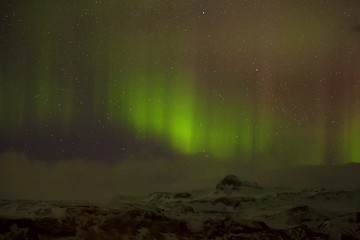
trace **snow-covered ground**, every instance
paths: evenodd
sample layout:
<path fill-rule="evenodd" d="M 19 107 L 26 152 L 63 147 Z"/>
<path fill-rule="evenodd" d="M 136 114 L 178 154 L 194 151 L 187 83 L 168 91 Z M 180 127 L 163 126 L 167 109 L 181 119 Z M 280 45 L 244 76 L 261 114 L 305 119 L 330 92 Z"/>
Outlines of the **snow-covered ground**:
<path fill-rule="evenodd" d="M 223 179 L 212 189 L 176 193 L 158 192 L 142 197 L 117 196 L 106 202 L 79 202 L 12 200 L 0 200 L 0 239 L 350 239 L 360 239 L 360 191 L 339 191 L 322 188 L 308 189 L 297 189 L 268 187 L 264 188 L 254 183 L 240 181 L 235 175 L 228 175 Z"/>

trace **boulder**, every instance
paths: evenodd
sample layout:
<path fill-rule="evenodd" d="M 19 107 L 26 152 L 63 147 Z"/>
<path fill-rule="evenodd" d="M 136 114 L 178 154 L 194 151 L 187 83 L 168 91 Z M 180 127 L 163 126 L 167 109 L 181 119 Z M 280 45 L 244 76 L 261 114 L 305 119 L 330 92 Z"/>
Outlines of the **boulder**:
<path fill-rule="evenodd" d="M 225 188 L 228 188 L 232 190 L 235 189 L 239 189 L 242 185 L 242 183 L 237 176 L 233 174 L 228 174 L 230 175 L 225 176 L 225 178 L 224 178 L 217 184 L 216 189 L 223 190 L 225 190 Z"/>

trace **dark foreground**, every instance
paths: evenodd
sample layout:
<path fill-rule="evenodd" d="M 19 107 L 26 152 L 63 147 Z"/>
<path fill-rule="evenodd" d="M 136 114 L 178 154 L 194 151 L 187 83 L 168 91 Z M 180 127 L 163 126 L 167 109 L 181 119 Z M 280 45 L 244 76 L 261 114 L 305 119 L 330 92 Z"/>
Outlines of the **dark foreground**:
<path fill-rule="evenodd" d="M 276 188 L 262 188 L 253 183 L 242 182 L 232 175 L 225 178 L 213 189 L 199 191 L 178 193 L 154 193 L 144 197 L 132 197 L 118 196 L 110 201 L 100 203 L 51 201 L 0 200 L 0 239 L 263 239 L 360 239 L 360 191 L 339 191 L 323 189 L 310 189 L 296 190 Z"/>

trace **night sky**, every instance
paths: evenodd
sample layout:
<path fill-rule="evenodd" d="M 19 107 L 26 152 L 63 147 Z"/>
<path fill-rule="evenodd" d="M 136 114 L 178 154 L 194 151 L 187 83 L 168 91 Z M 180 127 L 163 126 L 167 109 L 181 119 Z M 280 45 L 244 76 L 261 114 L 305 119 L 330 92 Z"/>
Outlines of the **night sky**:
<path fill-rule="evenodd" d="M 97 161 L 113 163 L 128 159 L 172 159 L 188 157 L 193 161 L 199 158 L 220 162 L 238 162 L 269 167 L 309 164 L 334 164 L 360 161 L 360 1 L 311 0 L 291 1 L 232 0 L 222 1 L 202 0 L 196 1 L 184 0 L 60 1 L 46 0 L 10 1 L 0 2 L 0 151 L 26 154 L 28 158 L 49 162 L 56 162 L 68 159 L 82 159 L 92 164 Z"/>

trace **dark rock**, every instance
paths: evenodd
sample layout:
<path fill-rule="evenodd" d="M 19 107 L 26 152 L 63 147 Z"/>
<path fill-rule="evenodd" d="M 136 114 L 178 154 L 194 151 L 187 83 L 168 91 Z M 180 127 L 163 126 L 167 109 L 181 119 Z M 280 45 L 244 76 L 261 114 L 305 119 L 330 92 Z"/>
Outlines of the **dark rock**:
<path fill-rule="evenodd" d="M 288 209 L 287 212 L 288 215 L 292 215 L 300 213 L 309 212 L 311 211 L 311 208 L 309 206 L 305 205 L 300 205 L 302 206 L 298 206 Z"/>
<path fill-rule="evenodd" d="M 291 225 L 296 224 L 304 224 L 311 221 L 316 222 L 323 221 L 321 220 L 326 218 L 326 217 L 318 212 L 314 209 L 306 205 L 300 205 L 302 206 L 297 206 L 286 210 L 287 218 L 288 216 L 287 223 Z"/>
<path fill-rule="evenodd" d="M 256 199 L 251 197 L 243 197 L 231 198 L 225 197 L 221 197 L 211 201 L 212 204 L 215 205 L 219 203 L 221 203 L 227 206 L 230 206 L 234 208 L 235 209 L 240 206 L 250 203 L 255 203 L 256 201 Z"/>
<path fill-rule="evenodd" d="M 142 216 L 144 212 L 143 210 L 136 209 L 132 209 L 128 211 L 125 214 L 126 217 L 130 219 L 134 219 L 135 218 L 140 217 Z"/>
<path fill-rule="evenodd" d="M 349 234 L 343 233 L 342 232 L 340 239 L 343 240 L 359 240 L 359 238 L 357 237 L 355 237 Z"/>
<path fill-rule="evenodd" d="M 166 220 L 166 217 L 164 215 L 156 213 L 152 211 L 147 211 L 145 212 L 144 213 L 144 219 L 148 219 L 152 221 L 159 220 L 157 221 Z"/>
<path fill-rule="evenodd" d="M 201 233 L 201 239 L 278 239 L 291 239 L 287 234 L 280 230 L 270 229 L 264 222 L 258 221 L 245 221 L 234 218 L 227 216 L 229 217 L 221 218 L 209 219 L 204 221 L 204 225 L 203 229 Z"/>
<path fill-rule="evenodd" d="M 167 192 L 155 192 L 149 195 L 151 199 L 149 200 L 152 201 L 157 201 L 170 199 L 172 198 L 172 194 Z"/>
<path fill-rule="evenodd" d="M 219 184 L 217 184 L 216 189 L 223 190 L 227 187 L 229 187 L 231 189 L 239 189 L 242 185 L 242 183 L 236 175 L 230 174 L 225 177 L 225 178 L 221 180 Z"/>
<path fill-rule="evenodd" d="M 29 219 L 25 218 L 17 219 L 0 219 L 1 232 L 11 232 L 11 230 L 15 225 L 17 229 L 28 229 L 20 234 L 26 234 L 27 237 L 33 239 L 40 235 L 45 236 L 50 238 L 67 237 L 74 236 L 76 231 L 73 222 L 72 225 L 64 223 L 63 224 L 59 224 L 58 220 L 54 218 L 49 218 Z"/>
<path fill-rule="evenodd" d="M 291 228 L 283 230 L 289 237 L 289 239 L 329 239 L 329 235 L 309 229 L 306 225 L 301 224 L 301 225 Z"/>
<path fill-rule="evenodd" d="M 173 197 L 174 199 L 183 198 L 190 198 L 192 195 L 190 193 L 186 192 L 181 192 L 183 193 L 176 193 Z"/>
<path fill-rule="evenodd" d="M 180 205 L 174 208 L 174 209 L 181 212 L 186 214 L 187 213 L 195 213 L 194 209 L 192 208 L 194 207 L 184 205 Z"/>
<path fill-rule="evenodd" d="M 218 203 L 221 203 L 227 206 L 233 206 L 233 201 L 228 198 L 224 197 L 222 197 L 217 199 L 216 199 L 212 201 L 212 205 L 213 203 L 214 205 Z"/>

